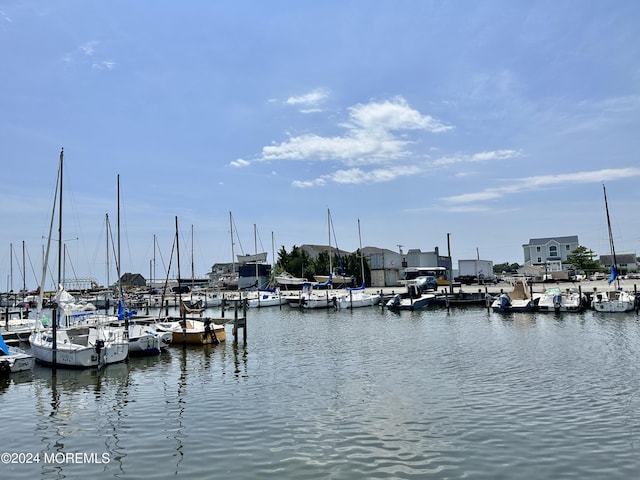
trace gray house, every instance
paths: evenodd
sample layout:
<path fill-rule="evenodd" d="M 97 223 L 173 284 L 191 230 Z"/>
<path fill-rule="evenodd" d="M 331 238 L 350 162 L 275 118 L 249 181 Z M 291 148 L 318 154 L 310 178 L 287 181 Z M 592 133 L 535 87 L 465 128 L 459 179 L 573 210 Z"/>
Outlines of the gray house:
<path fill-rule="evenodd" d="M 556 263 L 565 261 L 568 255 L 579 246 L 578 235 L 571 236 L 554 237 L 540 238 L 534 238 L 530 239 L 528 244 L 523 245 L 525 264 L 538 265 L 546 264 L 550 262 Z"/>
<path fill-rule="evenodd" d="M 616 254 L 617 265 L 619 270 L 623 274 L 631 272 L 638 272 L 638 265 L 637 258 L 635 254 L 627 254 L 623 253 L 621 254 Z M 600 255 L 599 259 L 599 263 L 604 267 L 609 268 L 613 265 L 613 255 Z"/>

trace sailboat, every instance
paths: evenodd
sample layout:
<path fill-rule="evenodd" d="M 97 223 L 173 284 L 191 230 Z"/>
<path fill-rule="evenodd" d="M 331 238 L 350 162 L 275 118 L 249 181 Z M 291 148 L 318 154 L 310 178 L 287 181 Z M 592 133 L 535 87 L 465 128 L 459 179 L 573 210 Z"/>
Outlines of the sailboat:
<path fill-rule="evenodd" d="M 94 323 L 78 322 L 73 309 L 73 298 L 62 288 L 62 211 L 63 151 L 61 149 L 56 192 L 59 196 L 58 257 L 58 281 L 59 287 L 56 297 L 57 308 L 52 309 L 52 321 L 41 317 L 43 295 L 52 230 L 56 211 L 56 201 L 55 196 L 50 226 L 49 235 L 43 267 L 37 311 L 38 324 L 29 337 L 31 351 L 37 362 L 57 367 L 80 368 L 101 367 L 108 364 L 124 361 L 128 357 L 129 347 L 124 328 L 105 326 L 99 319 Z"/>
<path fill-rule="evenodd" d="M 365 291 L 366 289 L 364 263 L 364 258 L 362 250 L 362 246 L 360 226 L 360 221 L 358 218 L 359 247 L 361 268 L 362 282 L 361 287 L 347 288 L 347 294 L 338 298 L 337 303 L 338 308 L 356 308 L 377 305 L 381 299 L 381 295 Z"/>
<path fill-rule="evenodd" d="M 610 247 L 612 259 L 612 263 L 610 275 L 608 283 L 615 285 L 615 289 L 594 293 L 591 303 L 592 308 L 597 311 L 611 313 L 633 311 L 636 305 L 636 299 L 635 295 L 622 289 L 620 285 L 617 260 L 613 238 L 610 220 L 605 186 L 603 184 L 603 189 Z"/>
<path fill-rule="evenodd" d="M 193 317 L 188 317 L 186 309 L 180 308 L 180 318 L 168 317 L 156 324 L 158 331 L 170 332 L 172 335 L 172 343 L 185 345 L 204 345 L 217 344 L 226 340 L 226 332 L 224 326 L 215 324 L 211 318 L 205 318 L 201 320 Z M 180 274 L 180 261 L 178 227 L 178 218 L 175 217 L 176 234 L 175 239 L 175 243 L 177 255 L 178 275 L 178 286 L 181 281 Z M 181 289 L 178 289 L 179 303 L 182 306 Z"/>
<path fill-rule="evenodd" d="M 116 269 L 118 280 L 118 322 L 123 322 L 128 335 L 129 349 L 129 355 L 157 355 L 171 343 L 171 337 L 167 338 L 166 332 L 159 332 L 151 325 L 136 322 L 133 316 L 133 312 L 127 308 L 125 296 L 123 292 L 122 281 L 120 237 L 120 175 L 117 176 L 117 246 Z"/>
<path fill-rule="evenodd" d="M 322 286 L 327 286 L 333 289 L 333 285 L 345 286 L 354 283 L 354 276 L 344 276 L 344 269 L 340 265 L 340 270 L 337 275 L 333 272 L 332 259 L 332 242 L 331 244 L 332 222 L 331 213 L 328 208 L 328 220 L 329 242 L 329 275 L 314 275 L 315 282 L 319 282 Z M 339 259 L 340 252 L 336 243 L 336 250 Z M 334 239 L 335 237 L 335 231 L 334 233 Z"/>
<path fill-rule="evenodd" d="M 259 285 L 259 275 L 258 264 L 256 263 L 255 267 L 256 283 L 258 286 L 256 290 L 255 295 L 247 298 L 247 306 L 250 308 L 256 308 L 276 306 L 280 306 L 288 303 L 286 297 L 282 295 L 279 286 L 275 285 L 270 288 L 266 287 L 261 289 Z M 256 255 L 258 251 L 257 246 L 257 231 L 254 223 L 254 240 Z M 272 251 L 274 251 L 274 246 L 273 232 L 272 235 Z M 275 252 L 273 254 L 275 259 Z"/>

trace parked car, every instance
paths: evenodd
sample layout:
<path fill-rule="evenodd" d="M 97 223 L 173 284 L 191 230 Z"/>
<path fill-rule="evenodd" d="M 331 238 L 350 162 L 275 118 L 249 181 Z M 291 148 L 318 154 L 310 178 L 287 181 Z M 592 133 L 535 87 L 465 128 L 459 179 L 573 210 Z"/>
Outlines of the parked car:
<path fill-rule="evenodd" d="M 437 278 L 433 276 L 420 276 L 415 279 L 415 281 L 418 286 L 422 291 L 433 290 L 437 290 L 438 287 Z"/>

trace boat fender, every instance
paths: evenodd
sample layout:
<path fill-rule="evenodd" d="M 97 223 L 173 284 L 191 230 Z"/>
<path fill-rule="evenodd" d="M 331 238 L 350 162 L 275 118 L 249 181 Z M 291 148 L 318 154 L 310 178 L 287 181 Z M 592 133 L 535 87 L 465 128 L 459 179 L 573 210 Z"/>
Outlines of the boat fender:
<path fill-rule="evenodd" d="M 397 307 L 400 305 L 400 296 L 401 295 L 397 294 L 388 302 L 387 306 L 392 308 Z"/>
<path fill-rule="evenodd" d="M 508 294 L 504 293 L 500 296 L 500 309 L 504 309 L 510 307 L 511 305 L 511 300 Z"/>
<path fill-rule="evenodd" d="M 560 294 L 555 294 L 553 298 L 553 304 L 555 309 L 559 309 L 562 303 L 562 295 Z"/>

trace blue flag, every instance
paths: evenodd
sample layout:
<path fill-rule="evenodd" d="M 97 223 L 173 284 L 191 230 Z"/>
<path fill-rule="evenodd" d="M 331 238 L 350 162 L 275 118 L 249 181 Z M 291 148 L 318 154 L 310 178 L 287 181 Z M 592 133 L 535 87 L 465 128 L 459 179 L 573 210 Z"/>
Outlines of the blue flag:
<path fill-rule="evenodd" d="M 119 300 L 118 303 L 118 320 L 124 320 L 125 313 L 123 304 L 121 300 Z"/>
<path fill-rule="evenodd" d="M 608 283 L 610 284 L 614 281 L 615 281 L 618 276 L 618 272 L 616 267 L 615 265 L 611 267 L 610 278 L 609 276 Z"/>
<path fill-rule="evenodd" d="M 0 335 L 0 352 L 1 350 L 4 354 L 5 355 L 9 355 L 9 351 L 8 347 L 5 342 L 3 338 L 1 332 Z"/>

